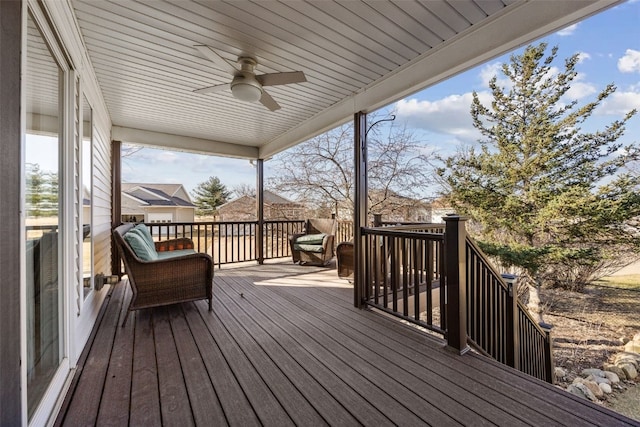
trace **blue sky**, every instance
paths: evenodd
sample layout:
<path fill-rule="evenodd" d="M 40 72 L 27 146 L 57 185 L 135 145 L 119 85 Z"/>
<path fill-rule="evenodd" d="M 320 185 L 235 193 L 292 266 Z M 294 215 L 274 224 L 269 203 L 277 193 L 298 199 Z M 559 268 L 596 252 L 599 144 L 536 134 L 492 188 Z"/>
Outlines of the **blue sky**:
<path fill-rule="evenodd" d="M 584 130 L 601 129 L 634 108 L 640 110 L 640 0 L 631 0 L 534 42 L 546 41 L 550 47 L 558 46 L 559 50 L 555 66 L 563 67 L 564 59 L 576 53 L 580 53 L 580 61 L 576 68 L 578 76 L 572 85 L 569 95 L 581 105 L 588 102 L 610 82 L 617 86 L 617 92 L 598 108 Z M 510 53 L 458 75 L 433 87 L 420 92 L 388 107 L 397 111 L 396 124 L 406 124 L 428 151 L 436 151 L 442 154 L 452 153 L 462 144 L 473 144 L 480 136 L 473 127 L 470 116 L 471 94 L 474 89 L 487 106 L 491 98 L 488 91 L 488 81 L 496 74 L 500 80 L 500 65 L 509 61 Z M 217 176 L 230 190 L 240 184 L 255 185 L 255 170 L 248 160 L 242 160 L 145 148 L 123 161 L 123 182 L 140 182 L 183 183 L 189 192 L 199 183 L 207 180 L 209 176 Z M 621 142 L 640 142 L 640 113 L 631 120 Z M 265 162 L 265 176 L 270 176 L 269 162 Z M 185 163 L 191 165 L 187 174 L 184 168 Z"/>

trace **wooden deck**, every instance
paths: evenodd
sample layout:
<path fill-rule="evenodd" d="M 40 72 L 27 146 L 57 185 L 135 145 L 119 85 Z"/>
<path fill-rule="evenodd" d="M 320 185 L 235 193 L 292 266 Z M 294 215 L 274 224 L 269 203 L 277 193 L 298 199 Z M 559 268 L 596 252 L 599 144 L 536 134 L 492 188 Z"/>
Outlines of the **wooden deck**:
<path fill-rule="evenodd" d="M 124 329 L 119 326 L 132 292 L 123 282 L 115 286 L 102 311 L 92 342 L 88 345 L 56 423 L 67 426 L 103 425 L 130 426 L 191 425 L 209 426 L 364 425 L 439 425 L 572 425 L 640 425 L 634 421 L 475 354 L 457 355 L 445 349 L 443 341 L 375 312 L 353 308 L 351 285 L 337 278 L 335 270 L 297 266 L 288 263 L 215 270 L 214 311 L 208 313 L 206 301 L 140 311 L 130 317 Z"/>

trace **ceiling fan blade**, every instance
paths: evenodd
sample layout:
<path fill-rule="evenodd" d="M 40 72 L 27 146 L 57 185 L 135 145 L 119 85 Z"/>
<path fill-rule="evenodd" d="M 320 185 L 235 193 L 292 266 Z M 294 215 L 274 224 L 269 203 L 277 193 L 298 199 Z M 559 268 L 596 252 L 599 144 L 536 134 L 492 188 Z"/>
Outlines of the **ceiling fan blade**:
<path fill-rule="evenodd" d="M 236 67 L 236 64 L 227 60 L 218 54 L 215 50 L 210 47 L 206 45 L 195 45 L 194 47 L 205 57 L 213 62 L 221 68 L 233 75 L 240 69 Z"/>
<path fill-rule="evenodd" d="M 262 95 L 260 99 L 260 103 L 266 107 L 271 111 L 275 111 L 281 108 L 277 102 L 265 91 L 263 89 Z"/>
<path fill-rule="evenodd" d="M 226 84 L 222 84 L 211 86 L 206 87 L 194 90 L 193 91 L 194 93 L 203 94 L 210 93 L 219 92 L 228 88 L 229 88 L 229 84 L 225 83 Z"/>
<path fill-rule="evenodd" d="M 305 82 L 307 81 L 305 76 L 302 71 L 297 71 L 295 72 L 267 73 L 267 74 L 256 75 L 256 79 L 264 86 L 271 86 Z"/>

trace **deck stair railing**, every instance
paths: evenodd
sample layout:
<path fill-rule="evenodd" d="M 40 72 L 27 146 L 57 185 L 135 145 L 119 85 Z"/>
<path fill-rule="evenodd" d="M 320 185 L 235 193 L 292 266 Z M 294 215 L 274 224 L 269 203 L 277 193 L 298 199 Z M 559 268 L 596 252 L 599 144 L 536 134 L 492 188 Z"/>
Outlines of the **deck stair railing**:
<path fill-rule="evenodd" d="M 481 349 L 495 359 L 528 374 L 548 382 L 553 382 L 553 369 L 550 334 L 548 330 L 541 328 L 518 298 L 514 283 L 505 282 L 473 240 L 467 236 L 466 243 L 467 291 L 467 332 L 472 346 Z"/>
<path fill-rule="evenodd" d="M 549 333 L 538 325 L 518 298 L 512 284 L 506 283 L 471 238 L 467 236 L 463 218 L 456 216 L 445 217 L 446 225 L 417 224 L 363 228 L 365 262 L 363 298 L 364 303 L 444 336 L 449 346 L 464 354 L 469 349 L 469 345 L 481 353 L 528 374 L 548 382 L 553 382 L 552 342 Z"/>

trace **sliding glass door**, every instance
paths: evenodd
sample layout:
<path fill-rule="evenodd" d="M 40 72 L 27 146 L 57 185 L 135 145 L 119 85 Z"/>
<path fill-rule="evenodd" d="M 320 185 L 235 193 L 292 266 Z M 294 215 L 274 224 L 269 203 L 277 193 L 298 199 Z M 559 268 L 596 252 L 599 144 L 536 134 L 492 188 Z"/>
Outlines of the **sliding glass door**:
<path fill-rule="evenodd" d="M 25 177 L 25 222 L 26 292 L 26 365 L 27 405 L 28 417 L 31 419 L 58 371 L 64 357 L 65 340 L 63 324 L 64 302 L 64 291 L 61 281 L 62 276 L 61 199 L 61 166 L 63 91 L 64 74 L 51 52 L 33 17 L 29 13 L 27 28 L 26 97 Z"/>

